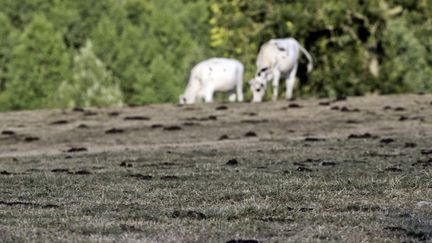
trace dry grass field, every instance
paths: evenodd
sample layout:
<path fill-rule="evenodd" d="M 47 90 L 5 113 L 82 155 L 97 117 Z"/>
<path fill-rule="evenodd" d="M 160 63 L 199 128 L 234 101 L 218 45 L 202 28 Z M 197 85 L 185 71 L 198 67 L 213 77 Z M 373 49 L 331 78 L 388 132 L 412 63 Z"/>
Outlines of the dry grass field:
<path fill-rule="evenodd" d="M 149 242 L 273 242 L 396 242 L 432 242 L 432 95 L 404 95 L 400 96 L 370 96 L 333 100 L 329 99 L 270 102 L 259 104 L 218 104 L 186 106 L 158 105 L 112 109 L 95 109 L 53 110 L 0 113 L 0 235 L 3 242 L 51 241 L 62 242 L 130 241 Z"/>

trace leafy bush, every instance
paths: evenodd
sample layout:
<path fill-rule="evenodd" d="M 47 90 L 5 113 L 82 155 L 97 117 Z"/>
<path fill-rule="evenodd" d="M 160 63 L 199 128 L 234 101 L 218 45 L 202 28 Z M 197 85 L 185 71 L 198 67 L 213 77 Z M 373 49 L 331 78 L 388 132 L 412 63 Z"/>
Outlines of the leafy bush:
<path fill-rule="evenodd" d="M 79 53 L 75 56 L 72 71 L 73 75 L 70 80 L 64 80 L 60 85 L 58 90 L 56 99 L 61 107 L 76 107 L 99 106 L 118 106 L 122 105 L 123 96 L 118 83 L 102 62 L 101 60 L 97 58 L 93 52 L 93 47 L 91 41 L 87 41 L 84 47 L 81 48 Z"/>
<path fill-rule="evenodd" d="M 337 94 L 358 95 L 373 92 L 387 93 L 402 92 L 418 92 L 428 90 L 432 83 L 430 76 L 430 58 L 431 48 L 427 49 L 431 40 L 431 5 L 425 1 L 305 1 L 294 1 L 288 4 L 281 1 L 250 1 L 244 0 L 222 1 L 214 0 L 211 6 L 213 17 L 211 21 L 212 46 L 218 49 L 220 54 L 227 56 L 237 56 L 252 67 L 259 46 L 270 38 L 295 37 L 313 54 L 315 62 L 315 71 L 307 76 L 303 67 L 299 73 L 301 81 L 298 93 L 302 95 L 332 96 Z M 249 67 L 247 77 L 253 77 L 255 70 Z"/>
<path fill-rule="evenodd" d="M 271 38 L 294 37 L 314 56 L 315 70 L 307 75 L 304 66 L 300 66 L 297 96 L 333 96 L 338 94 L 357 95 L 376 93 L 432 92 L 432 4 L 427 0 L 328 1 L 232 0 L 125 0 L 67 1 L 45 0 L 0 0 L 0 106 L 0 110 L 28 109 L 57 107 L 157 103 L 178 101 L 178 96 L 185 88 L 190 70 L 198 61 L 215 56 L 238 58 L 246 67 L 245 80 L 252 78 L 255 72 L 255 59 L 260 46 Z M 300 64 L 306 63 L 303 57 Z"/>
<path fill-rule="evenodd" d="M 5 89 L 0 94 L 0 109 L 22 109 L 26 108 L 30 109 L 50 107 L 59 107 L 55 102 L 55 96 L 58 87 L 62 81 L 69 77 L 70 73 L 70 53 L 66 48 L 61 35 L 56 32 L 52 24 L 46 19 L 44 15 L 35 15 L 32 20 L 15 40 L 12 50 L 12 57 L 6 65 L 6 76 Z"/>

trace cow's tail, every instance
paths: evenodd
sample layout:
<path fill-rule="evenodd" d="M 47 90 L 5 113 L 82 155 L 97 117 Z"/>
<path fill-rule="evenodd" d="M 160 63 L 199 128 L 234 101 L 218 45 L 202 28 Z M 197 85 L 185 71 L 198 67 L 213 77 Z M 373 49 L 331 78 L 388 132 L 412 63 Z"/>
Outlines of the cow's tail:
<path fill-rule="evenodd" d="M 305 54 L 306 58 L 308 59 L 308 63 L 307 70 L 309 72 L 311 72 L 313 68 L 313 61 L 312 57 L 308 51 L 300 45 L 299 44 L 301 52 Z"/>

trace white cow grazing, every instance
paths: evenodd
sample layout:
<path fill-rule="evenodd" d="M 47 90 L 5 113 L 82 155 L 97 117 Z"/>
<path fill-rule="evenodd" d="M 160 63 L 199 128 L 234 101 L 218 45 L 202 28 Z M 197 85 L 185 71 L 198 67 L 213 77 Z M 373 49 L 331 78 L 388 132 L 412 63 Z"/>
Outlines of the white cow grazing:
<path fill-rule="evenodd" d="M 298 66 L 298 60 L 300 55 L 300 51 L 303 52 L 309 61 L 307 69 L 309 73 L 313 68 L 311 55 L 300 45 L 298 41 L 293 38 L 287 38 L 285 39 L 273 39 L 262 45 L 256 61 L 257 71 L 255 78 L 249 82 L 253 96 L 252 102 L 261 102 L 265 93 L 266 85 L 269 80 L 273 80 L 272 84 L 273 86 L 272 100 L 276 102 L 278 95 L 278 88 L 281 75 L 286 75 L 286 99 L 291 99 L 292 97 L 296 74 Z"/>
<path fill-rule="evenodd" d="M 244 68 L 242 63 L 234 59 L 220 58 L 212 58 L 207 60 L 206 60 L 199 63 L 192 69 L 185 92 L 180 96 L 179 103 L 182 104 L 194 104 L 197 98 L 203 98 L 208 103 L 213 101 L 213 93 L 216 91 L 224 91 L 228 92 L 230 101 L 233 102 L 237 99 L 239 102 L 243 102 L 243 76 Z M 233 93 L 235 87 L 237 96 Z"/>

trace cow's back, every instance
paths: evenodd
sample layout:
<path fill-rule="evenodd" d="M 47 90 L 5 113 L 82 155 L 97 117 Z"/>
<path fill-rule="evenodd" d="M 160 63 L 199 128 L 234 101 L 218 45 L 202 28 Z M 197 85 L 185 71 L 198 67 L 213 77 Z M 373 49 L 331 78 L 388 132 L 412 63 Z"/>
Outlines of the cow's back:
<path fill-rule="evenodd" d="M 280 71 L 285 72 L 290 70 L 297 61 L 299 54 L 299 45 L 298 41 L 293 38 L 286 38 L 284 39 L 272 39 L 265 43 L 260 49 L 256 64 L 258 70 L 265 68 L 270 68 L 277 67 Z"/>
<path fill-rule="evenodd" d="M 239 76 L 239 75 L 243 75 L 243 65 L 238 61 L 233 59 L 223 58 L 212 58 L 207 60 L 200 63 L 198 67 L 199 72 L 202 80 L 208 85 L 212 85 L 215 90 L 225 91 L 233 89 Z"/>
<path fill-rule="evenodd" d="M 277 54 L 277 48 L 269 41 L 268 41 L 260 47 L 260 50 L 257 58 L 256 65 L 258 69 L 265 68 L 267 67 L 268 68 L 273 66 L 275 62 L 275 58 Z"/>

